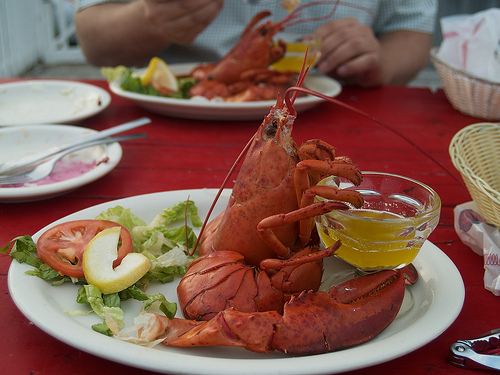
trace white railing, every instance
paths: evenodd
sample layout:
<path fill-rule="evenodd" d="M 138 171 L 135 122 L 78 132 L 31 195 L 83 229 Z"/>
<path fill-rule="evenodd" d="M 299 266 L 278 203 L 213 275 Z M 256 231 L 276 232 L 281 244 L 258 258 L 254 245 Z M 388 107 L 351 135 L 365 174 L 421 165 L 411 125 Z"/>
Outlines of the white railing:
<path fill-rule="evenodd" d="M 0 77 L 12 77 L 17 76 L 39 63 L 45 64 L 76 63 L 85 61 L 83 55 L 74 38 L 74 26 L 72 20 L 73 0 L 0 0 Z"/>

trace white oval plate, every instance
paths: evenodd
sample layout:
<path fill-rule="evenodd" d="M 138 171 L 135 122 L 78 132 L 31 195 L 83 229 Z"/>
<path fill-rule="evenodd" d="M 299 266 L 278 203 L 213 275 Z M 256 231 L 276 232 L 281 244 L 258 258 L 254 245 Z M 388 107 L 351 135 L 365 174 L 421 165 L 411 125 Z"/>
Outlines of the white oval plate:
<path fill-rule="evenodd" d="M 118 82 L 112 81 L 109 85 L 111 91 L 118 95 L 129 99 L 133 101 L 138 105 L 152 112 L 164 115 L 191 119 L 212 120 L 263 120 L 265 115 L 269 113 L 270 107 L 276 103 L 276 100 L 232 103 L 191 100 L 162 97 L 136 93 L 124 90 L 120 86 Z M 331 97 L 339 95 L 342 89 L 341 85 L 336 81 L 327 76 L 317 72 L 310 71 L 307 76 L 304 83 L 305 87 L 321 93 Z M 305 111 L 325 101 L 323 99 L 309 95 L 295 99 L 294 107 L 297 112 Z M 196 64 L 173 64 L 170 66 L 173 72 L 177 75 L 184 75 L 189 73 Z"/>
<path fill-rule="evenodd" d="M 107 91 L 93 85 L 73 81 L 59 80 L 30 80 L 0 84 L 0 126 L 24 125 L 29 124 L 46 124 L 73 123 L 95 115 L 104 110 L 111 103 L 111 96 Z"/>
<path fill-rule="evenodd" d="M 91 330 L 91 325 L 102 322 L 96 315 L 82 316 L 72 316 L 62 312 L 83 309 L 75 300 L 78 286 L 66 284 L 56 287 L 36 277 L 26 275 L 25 271 L 31 267 L 13 261 L 9 269 L 8 282 L 10 293 L 15 303 L 27 318 L 50 335 L 66 343 L 91 354 L 134 367 L 170 374 L 234 375 L 239 374 L 332 374 L 363 368 L 391 360 L 413 351 L 430 342 L 448 328 L 457 317 L 462 307 L 465 294 L 462 278 L 452 261 L 438 248 L 430 242 L 426 242 L 414 263 L 420 274 L 420 280 L 411 289 L 415 301 L 409 312 L 396 319 L 385 331 L 368 343 L 340 351 L 312 356 L 294 357 L 280 353 L 258 354 L 239 348 L 216 347 L 196 348 L 171 348 L 161 344 L 153 348 L 146 348 L 101 335 Z M 162 209 L 189 198 L 197 205 L 201 218 L 205 216 L 216 193 L 216 189 L 200 189 L 163 192 L 116 200 L 88 208 L 65 217 L 45 227 L 34 235 L 35 241 L 48 227 L 70 220 L 91 219 L 107 208 L 121 205 L 148 222 Z M 169 301 L 177 302 L 176 289 L 179 279 L 161 286 L 155 283 L 148 288 L 147 293 L 163 293 Z M 123 306 L 126 323 L 129 324 L 140 311 L 142 304 L 136 301 L 126 301 Z M 325 265 L 325 278 L 334 270 L 348 266 L 336 259 L 330 259 Z M 221 196 L 213 217 L 225 207 L 229 195 L 227 191 Z"/>
<path fill-rule="evenodd" d="M 120 162 L 122 155 L 122 149 L 119 143 L 113 143 L 108 145 L 102 145 L 80 150 L 65 157 L 57 164 L 52 174 L 47 179 L 16 187 L 5 186 L 0 185 L 0 202 L 14 202 L 40 200 L 50 198 L 70 191 L 94 181 L 109 173 Z M 38 124 L 34 125 L 0 128 L 0 163 L 10 160 L 15 160 L 21 157 L 56 145 L 63 144 L 89 133 L 94 133 L 95 130 L 76 126 L 49 124 Z M 105 162 L 100 162 L 104 154 L 109 158 Z"/>

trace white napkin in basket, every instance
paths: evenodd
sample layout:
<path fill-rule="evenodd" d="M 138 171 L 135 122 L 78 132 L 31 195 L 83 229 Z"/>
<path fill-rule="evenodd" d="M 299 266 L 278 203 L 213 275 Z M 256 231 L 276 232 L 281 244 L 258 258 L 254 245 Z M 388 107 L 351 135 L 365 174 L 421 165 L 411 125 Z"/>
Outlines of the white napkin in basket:
<path fill-rule="evenodd" d="M 455 15 L 441 18 L 441 25 L 443 37 L 443 41 L 438 52 L 438 57 L 443 61 L 457 68 L 462 69 L 475 76 L 481 78 L 494 82 L 500 82 L 500 9 L 496 8 L 492 8 L 472 15 Z"/>

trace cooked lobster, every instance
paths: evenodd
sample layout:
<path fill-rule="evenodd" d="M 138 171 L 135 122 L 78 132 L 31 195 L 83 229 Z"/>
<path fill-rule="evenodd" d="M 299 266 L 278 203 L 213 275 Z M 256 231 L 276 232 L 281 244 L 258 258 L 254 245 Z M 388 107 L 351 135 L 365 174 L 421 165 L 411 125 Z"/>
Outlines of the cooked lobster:
<path fill-rule="evenodd" d="M 308 70 L 304 68 L 299 77 L 298 86 L 286 92 L 284 100 L 279 99 L 237 161 L 246 154 L 225 211 L 202 229 L 200 252 L 201 256 L 190 265 L 177 290 L 181 308 L 187 319 L 169 319 L 155 315 L 149 315 L 148 329 L 140 331 L 147 337 L 161 338 L 166 345 L 182 347 L 216 345 L 241 347 L 258 352 L 280 351 L 296 355 L 322 353 L 349 347 L 368 341 L 384 330 L 395 318 L 403 300 L 405 287 L 405 276 L 402 271 L 384 271 L 354 279 L 331 289 L 328 293 L 317 291 L 323 274 L 322 259 L 331 256 L 340 245 L 339 241 L 330 248 L 319 250 L 317 234 L 314 229 L 314 216 L 335 209 L 345 209 L 351 206 L 360 207 L 363 201 L 359 193 L 315 185 L 325 175 L 335 175 L 359 183 L 362 177 L 356 165 L 347 157 L 334 157 L 333 147 L 320 140 L 308 141 L 299 148 L 290 136 L 296 115 L 293 107 L 294 91 L 306 90 L 300 87 Z M 326 197 L 329 201 L 313 202 L 316 195 Z"/>
<path fill-rule="evenodd" d="M 272 64 L 280 60 L 286 53 L 286 42 L 281 39 L 274 43 L 273 37 L 279 32 L 293 25 L 306 22 L 327 19 L 334 14 L 339 4 L 364 9 L 358 6 L 338 1 L 317 1 L 302 5 L 296 8 L 280 21 L 274 23 L 269 21 L 258 23 L 271 15 L 271 11 L 264 11 L 257 13 L 243 31 L 239 42 L 217 63 L 202 64 L 194 68 L 190 76 L 200 81 L 190 89 L 189 96 L 201 96 L 211 99 L 217 97 L 229 102 L 235 102 L 265 100 L 275 100 L 278 92 L 283 92 L 295 83 L 298 74 L 293 71 L 280 72 L 269 68 Z M 300 18 L 302 9 L 321 4 L 332 4 L 332 10 L 329 14 L 311 19 Z"/>
<path fill-rule="evenodd" d="M 229 309 L 221 311 L 208 321 L 199 321 L 175 318 L 171 320 L 163 316 L 148 313 L 148 329 L 140 332 L 140 338 L 150 342 L 154 338 L 161 337 L 166 345 L 180 347 L 207 346 L 229 346 L 240 347 L 256 352 L 265 353 L 277 350 L 292 355 L 306 355 L 323 353 L 343 349 L 369 341 L 385 329 L 397 315 L 405 293 L 403 276 L 401 272 L 389 270 L 354 279 L 331 289 L 329 293 L 305 291 L 293 298 L 285 305 L 283 315 L 275 311 L 256 312 L 250 313 Z"/>

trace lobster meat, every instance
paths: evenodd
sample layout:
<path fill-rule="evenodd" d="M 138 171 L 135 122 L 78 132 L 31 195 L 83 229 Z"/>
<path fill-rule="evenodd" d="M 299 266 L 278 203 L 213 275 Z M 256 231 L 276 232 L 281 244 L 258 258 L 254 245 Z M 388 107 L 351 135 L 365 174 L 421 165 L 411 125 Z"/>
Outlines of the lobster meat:
<path fill-rule="evenodd" d="M 319 1 L 302 5 L 296 8 L 280 21 L 273 23 L 269 21 L 259 24 L 264 19 L 271 15 L 271 11 L 262 11 L 257 13 L 242 33 L 240 41 L 217 63 L 201 64 L 193 69 L 189 75 L 199 81 L 189 90 L 189 96 L 201 96 L 211 99 L 217 97 L 229 102 L 235 102 L 265 100 L 275 100 L 278 92 L 283 92 L 289 87 L 293 85 L 297 77 L 297 73 L 292 71 L 279 72 L 268 67 L 285 56 L 286 48 L 286 42 L 280 39 L 275 43 L 272 38 L 279 32 L 290 26 L 300 23 L 309 21 L 312 19 L 299 19 L 301 9 L 319 4 L 327 4 L 336 3 L 331 13 L 313 20 L 319 20 L 328 18 L 334 13 L 339 1 Z"/>
<path fill-rule="evenodd" d="M 276 350 L 295 355 L 315 354 L 338 350 L 363 343 L 378 335 L 395 319 L 404 298 L 406 276 L 416 281 L 417 274 L 407 276 L 401 271 L 383 271 L 351 280 L 324 292 L 318 291 L 323 271 L 323 258 L 332 256 L 340 245 L 340 241 L 329 248 L 320 250 L 314 224 L 314 216 L 336 209 L 362 206 L 363 200 L 360 193 L 315 185 L 324 176 L 331 175 L 346 178 L 358 185 L 362 179 L 361 172 L 349 158 L 335 156 L 333 147 L 320 140 L 307 141 L 299 148 L 290 135 L 296 115 L 293 105 L 296 96 L 290 97 L 293 91 L 308 90 L 300 87 L 308 70 L 303 68 L 296 86 L 285 93 L 285 100 L 278 99 L 252 139 L 247 145 L 233 167 L 245 156 L 227 207 L 221 215 L 202 227 L 200 257 L 191 263 L 177 290 L 179 302 L 186 319 L 170 319 L 153 314 L 149 316 L 148 329 L 141 329 L 140 336 L 159 338 L 167 345 L 181 347 L 221 345 L 242 347 L 252 351 L 265 353 Z M 328 201 L 314 202 L 315 195 L 326 197 Z"/>

